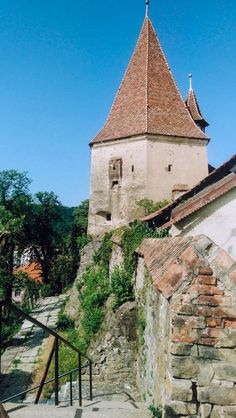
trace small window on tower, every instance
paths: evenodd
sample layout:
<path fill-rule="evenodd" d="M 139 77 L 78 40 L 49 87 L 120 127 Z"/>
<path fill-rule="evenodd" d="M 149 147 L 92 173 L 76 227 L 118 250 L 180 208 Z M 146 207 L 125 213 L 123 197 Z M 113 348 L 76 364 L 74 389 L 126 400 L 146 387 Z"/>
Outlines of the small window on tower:
<path fill-rule="evenodd" d="M 119 185 L 119 181 L 117 180 L 113 180 L 112 183 L 112 189 L 117 188 Z"/>
<path fill-rule="evenodd" d="M 132 165 L 132 172 L 134 172 L 134 165 Z"/>
<path fill-rule="evenodd" d="M 113 189 L 117 189 L 121 187 L 122 179 L 122 159 L 120 158 L 116 158 L 118 159 L 111 159 L 109 162 L 109 176 L 110 188 Z"/>
<path fill-rule="evenodd" d="M 107 213 L 106 218 L 107 221 L 111 221 L 111 213 Z"/>
<path fill-rule="evenodd" d="M 174 165 L 170 164 L 168 166 L 168 172 L 171 172 L 172 170 L 172 166 Z"/>

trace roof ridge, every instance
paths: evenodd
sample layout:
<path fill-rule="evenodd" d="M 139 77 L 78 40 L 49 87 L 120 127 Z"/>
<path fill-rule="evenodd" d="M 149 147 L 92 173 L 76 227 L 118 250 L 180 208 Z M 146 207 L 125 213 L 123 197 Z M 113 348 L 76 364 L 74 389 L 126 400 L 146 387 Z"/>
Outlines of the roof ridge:
<path fill-rule="evenodd" d="M 146 65 L 146 132 L 148 132 L 149 124 L 149 111 L 148 113 L 149 106 L 148 83 L 148 76 L 149 58 L 149 23 L 151 23 L 151 22 L 148 16 L 145 18 L 147 21 L 147 48 Z"/>

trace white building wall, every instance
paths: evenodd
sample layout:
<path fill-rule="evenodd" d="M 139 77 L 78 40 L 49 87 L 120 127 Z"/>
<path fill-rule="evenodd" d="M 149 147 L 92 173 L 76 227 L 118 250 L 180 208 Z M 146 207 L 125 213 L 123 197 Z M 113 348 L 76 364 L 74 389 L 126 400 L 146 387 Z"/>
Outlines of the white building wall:
<path fill-rule="evenodd" d="M 202 234 L 206 235 L 218 245 L 226 251 L 236 260 L 236 190 L 234 189 L 206 206 L 200 210 L 189 216 L 171 228 L 171 236 L 196 236 Z"/>

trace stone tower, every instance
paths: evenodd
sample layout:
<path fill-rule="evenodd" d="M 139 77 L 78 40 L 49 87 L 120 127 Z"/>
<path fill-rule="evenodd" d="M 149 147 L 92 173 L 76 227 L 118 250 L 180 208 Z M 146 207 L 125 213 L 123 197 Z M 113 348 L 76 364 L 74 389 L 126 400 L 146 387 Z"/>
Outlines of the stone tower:
<path fill-rule="evenodd" d="M 135 50 L 116 96 L 106 123 L 91 143 L 91 184 L 88 233 L 94 236 L 109 230 L 126 224 L 143 215 L 141 210 L 135 202 L 145 197 L 156 202 L 165 199 L 171 200 L 173 190 L 178 185 L 179 190 L 183 185 L 183 190 L 194 185 L 208 174 L 207 145 L 209 140 L 204 131 L 205 126 L 201 125 L 193 113 L 192 98 L 192 91 L 189 105 L 184 103 L 171 72 L 150 19 L 146 15 Z M 202 116 L 198 106 L 198 117 Z M 194 103 L 197 102 L 193 93 Z"/>

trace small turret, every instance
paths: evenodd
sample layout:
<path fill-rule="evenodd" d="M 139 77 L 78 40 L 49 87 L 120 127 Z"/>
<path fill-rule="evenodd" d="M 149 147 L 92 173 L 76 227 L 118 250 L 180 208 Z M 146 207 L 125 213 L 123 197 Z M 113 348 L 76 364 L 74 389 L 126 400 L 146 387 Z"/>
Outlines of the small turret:
<path fill-rule="evenodd" d="M 201 113 L 196 96 L 193 90 L 192 85 L 192 74 L 189 75 L 190 82 L 190 86 L 188 94 L 186 101 L 186 105 L 192 118 L 198 127 L 204 132 L 206 127 L 209 126 L 208 122 L 205 120 Z"/>

